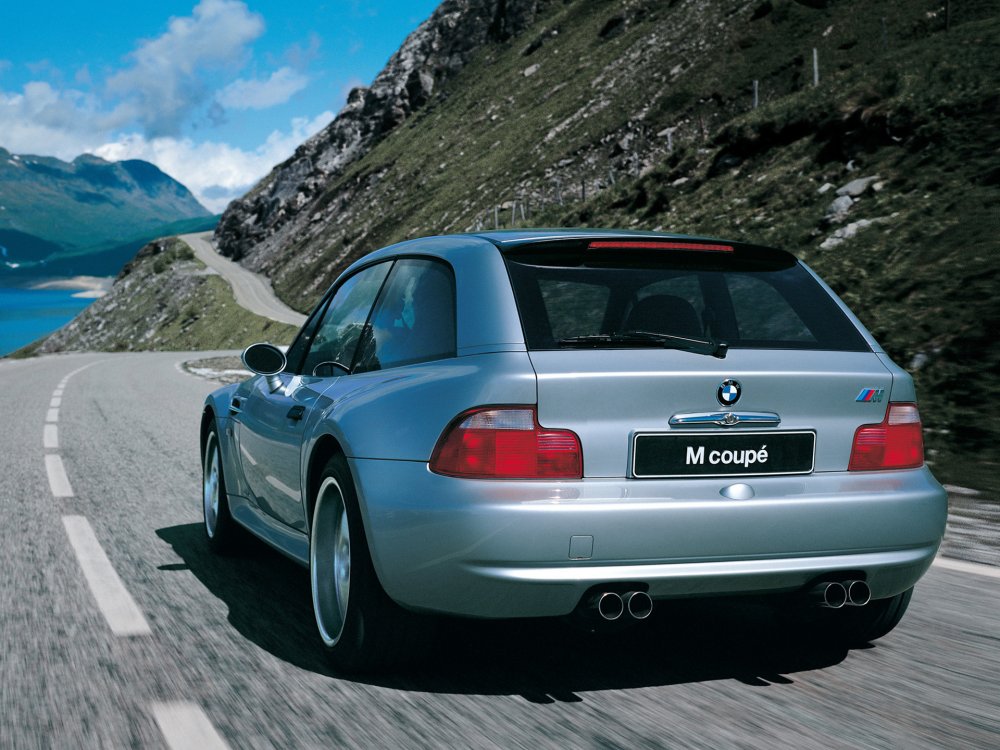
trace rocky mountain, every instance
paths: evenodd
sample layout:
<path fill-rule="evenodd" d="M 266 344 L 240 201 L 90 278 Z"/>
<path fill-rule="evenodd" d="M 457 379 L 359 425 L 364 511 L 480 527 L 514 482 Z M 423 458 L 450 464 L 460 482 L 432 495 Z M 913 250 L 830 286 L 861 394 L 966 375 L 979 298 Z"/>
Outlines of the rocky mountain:
<path fill-rule="evenodd" d="M 255 268 L 268 267 L 268 258 L 282 253 L 290 238 L 301 231 L 300 222 L 311 222 L 311 210 L 336 178 L 422 108 L 447 96 L 444 87 L 486 47 L 507 43 L 524 32 L 554 0 L 445 0 L 427 21 L 410 35 L 370 86 L 352 89 L 345 107 L 328 127 L 304 143 L 287 161 L 277 167 L 249 193 L 228 208 L 215 234 L 221 252 L 237 259 L 247 257 L 248 265 Z"/>
<path fill-rule="evenodd" d="M 112 163 L 91 155 L 81 155 L 69 163 L 50 157 L 13 154 L 0 147 L 0 272 L 27 271 L 38 274 L 65 273 L 68 258 L 76 259 L 69 266 L 88 266 L 79 256 L 111 251 L 118 246 L 128 245 L 128 257 L 117 258 L 117 265 L 108 272 L 113 273 L 148 239 L 163 233 L 166 225 L 187 220 L 204 221 L 210 214 L 185 187 L 148 162 L 133 160 Z"/>

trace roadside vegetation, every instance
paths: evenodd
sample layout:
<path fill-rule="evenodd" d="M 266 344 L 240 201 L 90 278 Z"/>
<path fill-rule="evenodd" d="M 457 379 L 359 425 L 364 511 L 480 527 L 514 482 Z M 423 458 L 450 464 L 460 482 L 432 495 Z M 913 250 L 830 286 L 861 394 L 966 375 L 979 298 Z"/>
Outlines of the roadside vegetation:
<path fill-rule="evenodd" d="M 59 331 L 14 353 L 13 358 L 64 351 L 130 351 L 239 349 L 259 340 L 288 345 L 297 329 L 250 313 L 236 303 L 229 284 L 197 260 L 187 244 L 176 238 L 166 238 L 147 244 L 122 271 L 110 293 L 95 302 Z"/>

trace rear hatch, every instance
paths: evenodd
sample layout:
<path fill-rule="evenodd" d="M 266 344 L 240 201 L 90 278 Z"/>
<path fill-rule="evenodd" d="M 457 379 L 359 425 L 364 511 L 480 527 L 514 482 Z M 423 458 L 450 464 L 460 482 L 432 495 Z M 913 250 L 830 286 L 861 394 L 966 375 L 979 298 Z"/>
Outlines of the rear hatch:
<path fill-rule="evenodd" d="M 797 474 L 847 470 L 856 428 L 883 420 L 893 379 L 867 340 L 829 292 L 790 254 L 768 248 L 685 238 L 600 239 L 538 243 L 506 249 L 505 255 L 538 385 L 538 419 L 543 427 L 572 429 L 581 439 L 585 477 L 687 477 Z"/>

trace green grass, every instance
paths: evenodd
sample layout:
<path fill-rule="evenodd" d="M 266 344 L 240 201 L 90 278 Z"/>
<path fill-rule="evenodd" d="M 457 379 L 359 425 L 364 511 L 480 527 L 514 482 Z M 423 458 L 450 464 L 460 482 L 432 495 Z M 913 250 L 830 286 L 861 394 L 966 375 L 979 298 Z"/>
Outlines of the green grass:
<path fill-rule="evenodd" d="M 14 353 L 15 357 L 63 351 L 89 350 L 108 351 L 204 350 L 242 348 L 257 341 L 268 341 L 278 344 L 289 344 L 297 329 L 253 314 L 236 304 L 230 285 L 218 275 L 210 274 L 186 244 L 174 238 L 148 244 L 123 271 L 111 292 L 88 307 L 68 325 L 48 338 Z"/>

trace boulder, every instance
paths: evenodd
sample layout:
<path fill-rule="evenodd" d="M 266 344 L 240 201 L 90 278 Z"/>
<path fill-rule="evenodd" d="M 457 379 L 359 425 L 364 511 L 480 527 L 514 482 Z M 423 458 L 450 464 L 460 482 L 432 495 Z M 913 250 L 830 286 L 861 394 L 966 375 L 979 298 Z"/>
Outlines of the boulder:
<path fill-rule="evenodd" d="M 849 196 L 845 195 L 841 195 L 829 204 L 826 210 L 826 216 L 829 218 L 841 218 L 846 215 L 855 201 Z"/>
<path fill-rule="evenodd" d="M 879 180 L 879 175 L 873 175 L 854 179 L 836 190 L 837 196 L 849 196 L 853 198 L 859 197 L 865 193 L 872 184 Z"/>

